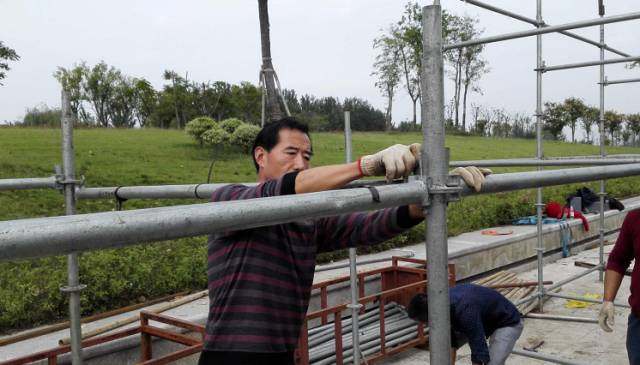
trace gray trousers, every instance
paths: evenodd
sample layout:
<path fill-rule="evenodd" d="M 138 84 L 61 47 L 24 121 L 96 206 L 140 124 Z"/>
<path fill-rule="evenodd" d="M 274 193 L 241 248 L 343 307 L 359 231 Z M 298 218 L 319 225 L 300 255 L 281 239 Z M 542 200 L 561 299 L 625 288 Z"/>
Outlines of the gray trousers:
<path fill-rule="evenodd" d="M 520 336 L 523 330 L 523 324 L 521 320 L 518 324 L 508 327 L 504 327 L 496 329 L 489 339 L 489 346 L 490 360 L 489 365 L 504 365 L 506 360 L 510 354 L 516 342 Z"/>

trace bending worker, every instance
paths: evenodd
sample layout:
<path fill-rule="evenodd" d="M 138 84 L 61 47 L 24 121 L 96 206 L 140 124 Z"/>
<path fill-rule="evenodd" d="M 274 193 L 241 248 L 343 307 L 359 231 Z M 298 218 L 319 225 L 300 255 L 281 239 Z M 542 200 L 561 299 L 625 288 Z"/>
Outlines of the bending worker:
<path fill-rule="evenodd" d="M 209 237 L 208 264 L 209 312 L 203 349 L 199 364 L 293 364 L 295 350 L 308 306 L 315 269 L 317 253 L 360 245 L 372 245 L 389 239 L 423 221 L 422 207 L 411 205 L 370 212 L 346 214 L 320 219 L 307 219 L 284 224 L 214 234 Z M 267 124 L 258 134 L 252 150 L 259 185 L 252 187 L 236 184 L 228 185 L 215 191 L 211 201 L 226 201 L 315 192 L 336 189 L 364 176 L 385 176 L 389 180 L 409 175 L 418 161 L 420 145 L 395 145 L 374 154 L 361 157 L 357 162 L 310 168 L 313 151 L 307 126 L 290 117 Z M 468 184 L 479 189 L 484 178 L 477 168 L 458 170 Z"/>
<path fill-rule="evenodd" d="M 471 359 L 473 364 L 503 365 L 521 334 L 523 329 L 523 325 L 520 314 L 515 306 L 507 299 L 495 290 L 474 284 L 460 284 L 449 289 L 450 302 L 452 347 L 451 354 L 451 363 L 455 365 L 456 353 L 457 349 L 468 343 L 471 349 Z M 410 318 L 426 323 L 428 319 L 428 294 L 420 293 L 413 297 L 408 308 L 408 314 Z M 487 338 L 489 338 L 489 345 L 487 346 Z"/>
<path fill-rule="evenodd" d="M 632 260 L 636 259 L 631 278 L 629 303 L 632 308 L 628 318 L 626 345 L 630 365 L 640 365 L 640 270 L 638 266 L 640 259 L 640 210 L 635 210 L 628 213 L 624 220 L 617 240 L 609 256 L 606 269 L 604 283 L 604 294 L 603 303 L 599 315 L 599 323 L 602 329 L 607 332 L 613 331 L 615 313 L 613 304 L 624 275 Z"/>

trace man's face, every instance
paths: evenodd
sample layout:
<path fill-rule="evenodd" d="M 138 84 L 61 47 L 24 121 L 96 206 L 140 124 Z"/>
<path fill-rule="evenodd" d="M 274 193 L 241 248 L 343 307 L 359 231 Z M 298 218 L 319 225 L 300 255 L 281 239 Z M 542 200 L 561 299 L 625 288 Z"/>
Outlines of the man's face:
<path fill-rule="evenodd" d="M 288 129 L 283 129 L 279 131 L 279 142 L 269 152 L 261 147 L 257 147 L 254 152 L 255 159 L 259 166 L 258 179 L 260 182 L 281 177 L 286 173 L 308 169 L 310 160 L 312 155 L 311 144 L 308 135 L 298 130 Z"/>

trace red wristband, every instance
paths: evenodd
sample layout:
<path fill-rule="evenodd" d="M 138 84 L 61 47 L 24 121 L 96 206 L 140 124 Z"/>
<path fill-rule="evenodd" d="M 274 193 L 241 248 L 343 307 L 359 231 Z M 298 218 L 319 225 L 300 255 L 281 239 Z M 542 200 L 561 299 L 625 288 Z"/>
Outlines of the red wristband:
<path fill-rule="evenodd" d="M 358 177 L 362 177 L 365 176 L 362 170 L 361 165 L 361 161 L 362 157 L 359 157 L 357 161 L 357 165 L 359 173 L 360 176 Z"/>

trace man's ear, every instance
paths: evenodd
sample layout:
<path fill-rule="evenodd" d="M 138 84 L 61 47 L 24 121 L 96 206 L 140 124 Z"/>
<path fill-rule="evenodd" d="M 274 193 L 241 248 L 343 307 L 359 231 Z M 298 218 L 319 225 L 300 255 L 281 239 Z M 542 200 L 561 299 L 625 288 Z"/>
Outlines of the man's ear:
<path fill-rule="evenodd" d="M 265 160 L 267 153 L 267 152 L 264 148 L 264 147 L 259 146 L 255 148 L 254 152 L 254 156 L 255 160 L 259 167 L 260 168 L 264 168 Z"/>

